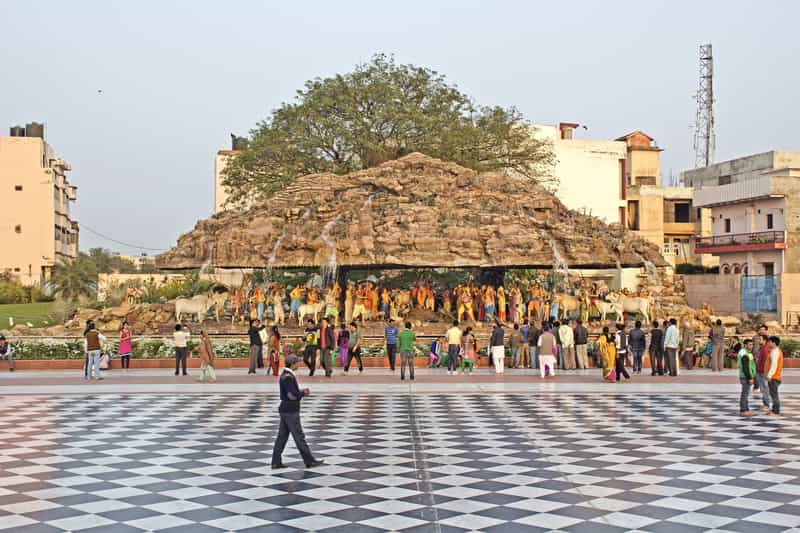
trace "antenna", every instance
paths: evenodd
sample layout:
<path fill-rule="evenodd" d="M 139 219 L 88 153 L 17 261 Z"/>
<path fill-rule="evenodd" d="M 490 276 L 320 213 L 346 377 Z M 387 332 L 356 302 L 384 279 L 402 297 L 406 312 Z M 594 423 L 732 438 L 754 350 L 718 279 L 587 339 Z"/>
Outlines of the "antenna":
<path fill-rule="evenodd" d="M 697 107 L 695 123 L 694 143 L 695 159 L 695 168 L 709 166 L 713 161 L 713 155 L 715 147 L 714 115 L 713 110 L 714 101 L 713 88 L 713 65 L 712 44 L 707 44 L 699 46 L 699 86 L 696 96 Z"/>

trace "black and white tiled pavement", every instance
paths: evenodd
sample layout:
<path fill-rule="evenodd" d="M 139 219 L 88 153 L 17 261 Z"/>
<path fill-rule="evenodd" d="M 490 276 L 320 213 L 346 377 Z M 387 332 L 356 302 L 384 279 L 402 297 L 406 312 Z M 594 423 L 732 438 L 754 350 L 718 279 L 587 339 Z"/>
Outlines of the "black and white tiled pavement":
<path fill-rule="evenodd" d="M 0 532 L 99 531 L 166 531 L 196 533 L 211 531 L 303 532 L 442 531 L 522 532 L 551 531 L 756 531 L 763 533 L 800 528 L 800 424 L 795 418 L 737 417 L 737 397 L 714 396 L 555 394 L 326 395 L 305 399 L 303 423 L 313 451 L 329 464 L 314 470 L 304 470 L 291 440 L 283 460 L 291 467 L 278 473 L 269 469 L 276 419 L 276 400 L 250 395 L 0 396 Z"/>

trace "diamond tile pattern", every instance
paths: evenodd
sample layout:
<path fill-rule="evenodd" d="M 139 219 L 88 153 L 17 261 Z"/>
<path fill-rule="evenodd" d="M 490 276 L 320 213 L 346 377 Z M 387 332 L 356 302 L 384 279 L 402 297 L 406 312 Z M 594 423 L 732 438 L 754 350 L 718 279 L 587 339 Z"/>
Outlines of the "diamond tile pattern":
<path fill-rule="evenodd" d="M 276 427 L 276 401 L 252 394 L 178 395 L 121 395 L 45 397 L 0 397 L 0 531 L 323 531 L 489 531 L 779 531 L 800 527 L 800 422 L 790 414 L 778 420 L 761 415 L 746 420 L 737 416 L 737 398 L 717 395 L 544 394 L 320 395 L 304 400 L 303 424 L 313 452 L 328 463 L 321 468 L 305 470 L 291 440 L 283 459 L 291 468 L 272 472 L 269 461 Z M 786 406 L 797 400 L 785 394 Z"/>

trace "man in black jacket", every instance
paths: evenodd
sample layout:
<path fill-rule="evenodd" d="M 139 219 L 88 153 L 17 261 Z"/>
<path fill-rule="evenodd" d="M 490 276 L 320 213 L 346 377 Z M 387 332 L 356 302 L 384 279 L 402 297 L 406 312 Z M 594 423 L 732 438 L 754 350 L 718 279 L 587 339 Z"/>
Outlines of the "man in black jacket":
<path fill-rule="evenodd" d="M 577 367 L 580 369 L 588 369 L 588 330 L 583 324 L 582 320 L 578 319 L 574 328 L 574 338 L 577 361 Z"/>
<path fill-rule="evenodd" d="M 659 323 L 655 320 L 652 324 L 649 352 L 650 352 L 651 366 L 651 375 L 664 375 L 664 369 L 663 332 L 659 327 Z"/>
<path fill-rule="evenodd" d="M 636 321 L 634 329 L 631 330 L 629 334 L 629 348 L 633 355 L 633 372 L 640 375 L 642 370 L 643 354 L 646 346 L 646 339 L 645 334 L 641 328 L 641 321 Z"/>
<path fill-rule="evenodd" d="M 279 379 L 280 395 L 281 401 L 279 407 L 280 423 L 277 438 L 274 446 L 272 460 L 272 469 L 286 468 L 281 458 L 290 434 L 292 436 L 306 466 L 310 468 L 322 465 L 324 461 L 315 459 L 312 454 L 307 444 L 300 420 L 300 403 L 301 399 L 310 395 L 309 389 L 300 389 L 294 372 L 300 365 L 301 359 L 290 353 L 285 360 L 286 365 Z"/>

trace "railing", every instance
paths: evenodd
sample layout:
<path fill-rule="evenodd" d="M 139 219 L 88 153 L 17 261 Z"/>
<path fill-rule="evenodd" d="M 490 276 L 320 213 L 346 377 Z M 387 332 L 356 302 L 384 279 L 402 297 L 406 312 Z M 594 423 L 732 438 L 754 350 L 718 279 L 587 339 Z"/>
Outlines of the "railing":
<path fill-rule="evenodd" d="M 762 232 L 731 234 L 721 235 L 710 237 L 697 237 L 695 244 L 695 250 L 706 248 L 721 246 L 762 244 L 785 243 L 785 232 L 781 231 L 764 231 Z"/>

